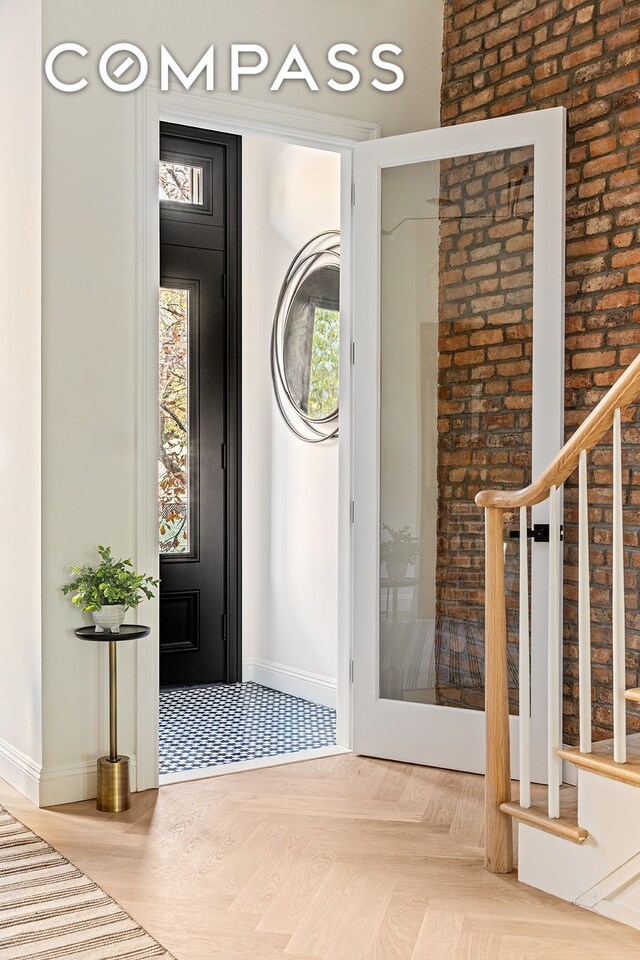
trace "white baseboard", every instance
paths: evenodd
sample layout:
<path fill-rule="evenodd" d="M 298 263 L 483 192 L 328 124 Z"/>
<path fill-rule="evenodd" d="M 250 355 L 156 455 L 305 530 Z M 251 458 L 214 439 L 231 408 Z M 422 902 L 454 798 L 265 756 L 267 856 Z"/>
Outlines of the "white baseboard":
<path fill-rule="evenodd" d="M 97 788 L 96 760 L 87 760 L 76 763 L 49 767 L 43 767 L 5 741 L 0 738 L 0 777 L 37 806 L 44 807 L 96 798 Z M 136 759 L 134 755 L 130 759 L 130 780 L 132 793 L 137 790 L 137 780 Z"/>
<path fill-rule="evenodd" d="M 0 775 L 3 779 L 34 804 L 38 806 L 41 774 L 42 769 L 39 764 L 4 740 L 0 738 Z"/>
<path fill-rule="evenodd" d="M 255 682 L 264 686 L 308 700 L 335 709 L 337 684 L 335 679 L 295 668 L 288 667 L 282 664 L 257 658 L 250 658 L 243 662 L 243 680 Z"/>
<path fill-rule="evenodd" d="M 604 900 L 591 909 L 595 912 L 610 919 L 627 925 L 640 930 L 640 916 L 637 912 L 617 903 Z"/>
<path fill-rule="evenodd" d="M 96 759 L 43 768 L 40 777 L 39 806 L 46 807 L 95 798 L 97 793 L 97 782 Z M 135 792 L 137 788 L 137 778 L 136 759 L 133 755 L 130 759 L 130 779 L 131 791 Z"/>

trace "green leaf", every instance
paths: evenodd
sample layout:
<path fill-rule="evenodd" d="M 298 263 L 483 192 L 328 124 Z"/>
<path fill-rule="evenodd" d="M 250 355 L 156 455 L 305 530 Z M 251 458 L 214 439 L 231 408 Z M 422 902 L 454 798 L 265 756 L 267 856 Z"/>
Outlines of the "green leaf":
<path fill-rule="evenodd" d="M 71 599 L 74 604 L 84 610 L 98 610 L 106 603 L 122 603 L 126 606 L 137 606 L 145 595 L 150 599 L 154 597 L 153 589 L 159 585 L 159 581 L 134 570 L 132 560 L 114 560 L 111 554 L 111 548 L 98 545 L 98 553 L 102 562 L 95 568 L 87 565 L 72 567 L 73 580 L 61 587 L 62 594 L 74 593 Z"/>

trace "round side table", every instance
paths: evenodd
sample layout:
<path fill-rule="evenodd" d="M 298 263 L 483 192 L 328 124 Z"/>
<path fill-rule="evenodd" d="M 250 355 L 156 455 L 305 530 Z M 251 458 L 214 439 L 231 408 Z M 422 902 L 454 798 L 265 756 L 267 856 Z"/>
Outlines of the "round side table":
<path fill-rule="evenodd" d="M 117 642 L 137 639 L 149 636 L 150 626 L 122 624 L 118 633 L 97 632 L 94 626 L 83 627 L 73 631 L 78 638 L 88 641 L 109 642 L 109 707 L 110 729 L 110 751 L 108 756 L 100 757 L 97 761 L 97 810 L 105 812 L 120 812 L 130 808 L 129 756 L 118 755 L 117 748 Z"/>

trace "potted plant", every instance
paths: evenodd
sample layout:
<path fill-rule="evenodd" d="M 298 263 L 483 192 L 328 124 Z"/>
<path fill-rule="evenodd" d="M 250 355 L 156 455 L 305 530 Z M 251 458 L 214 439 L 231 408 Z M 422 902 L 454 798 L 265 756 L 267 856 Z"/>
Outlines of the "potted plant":
<path fill-rule="evenodd" d="M 409 564 L 414 564 L 420 556 L 420 540 L 412 536 L 410 528 L 406 525 L 397 530 L 385 523 L 382 528 L 389 534 L 388 538 L 381 541 L 380 552 L 380 557 L 386 564 L 388 579 L 397 581 L 405 578 Z"/>
<path fill-rule="evenodd" d="M 92 612 L 96 632 L 104 632 L 107 628 L 113 633 L 118 633 L 127 609 L 137 607 L 144 597 L 153 598 L 155 589 L 159 584 L 158 580 L 134 570 L 131 559 L 114 560 L 111 554 L 111 548 L 98 545 L 98 551 L 101 561 L 97 567 L 85 565 L 71 567 L 73 579 L 61 588 L 64 595 L 73 594 L 71 600 L 80 609 Z"/>

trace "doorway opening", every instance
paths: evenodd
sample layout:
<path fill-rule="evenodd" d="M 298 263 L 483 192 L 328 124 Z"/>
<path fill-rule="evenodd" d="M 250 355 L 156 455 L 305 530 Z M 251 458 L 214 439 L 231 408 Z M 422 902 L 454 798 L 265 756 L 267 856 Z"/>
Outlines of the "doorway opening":
<path fill-rule="evenodd" d="M 291 143 L 165 123 L 161 126 L 159 187 L 160 225 L 160 426 L 158 520 L 161 579 L 159 753 L 160 783 L 226 773 L 236 769 L 316 756 L 336 751 L 336 698 L 338 663 L 338 437 L 308 445 L 290 431 L 274 398 L 270 361 L 272 323 L 282 281 L 297 252 L 317 234 L 341 228 L 341 153 Z"/>

